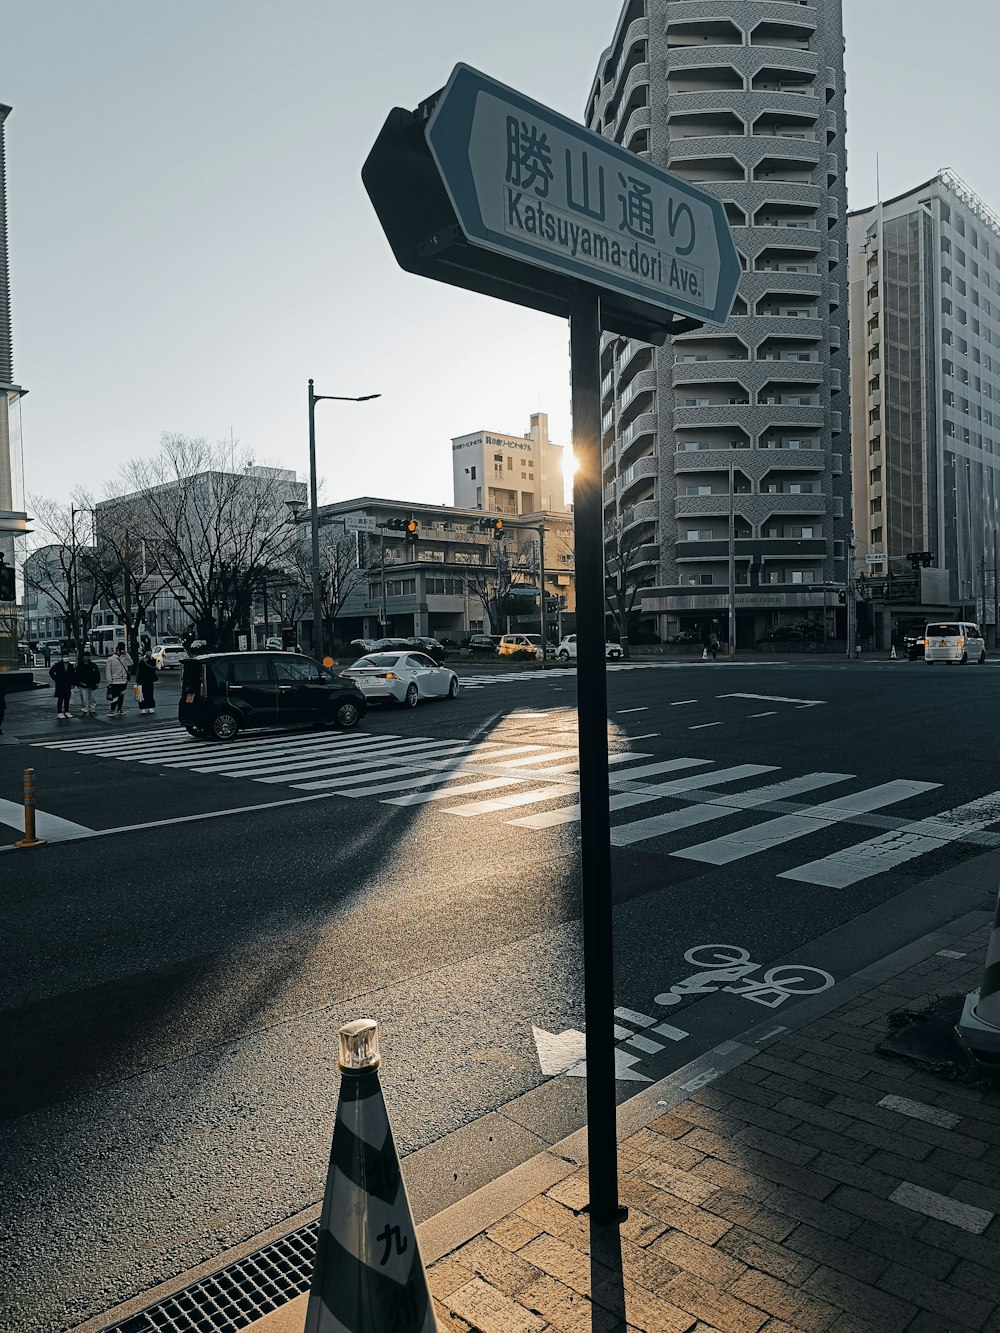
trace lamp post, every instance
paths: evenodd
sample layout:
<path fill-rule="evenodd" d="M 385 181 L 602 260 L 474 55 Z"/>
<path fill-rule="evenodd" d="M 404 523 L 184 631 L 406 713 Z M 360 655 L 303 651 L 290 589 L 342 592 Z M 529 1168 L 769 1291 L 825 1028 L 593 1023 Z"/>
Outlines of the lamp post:
<path fill-rule="evenodd" d="M 312 573 L 311 586 L 313 619 L 312 628 L 312 641 L 314 654 L 321 662 L 323 657 L 323 642 L 322 610 L 319 577 L 319 530 L 315 430 L 315 402 L 326 400 L 358 402 L 368 401 L 380 397 L 379 393 L 357 396 L 318 395 L 314 391 L 314 381 L 310 378 L 308 382 L 308 412 L 309 434 Z"/>

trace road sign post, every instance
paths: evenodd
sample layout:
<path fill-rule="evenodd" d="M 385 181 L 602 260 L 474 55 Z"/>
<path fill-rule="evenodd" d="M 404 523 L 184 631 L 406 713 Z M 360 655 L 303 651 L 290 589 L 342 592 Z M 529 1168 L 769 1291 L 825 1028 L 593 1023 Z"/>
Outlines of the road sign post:
<path fill-rule="evenodd" d="M 574 481 L 581 832 L 581 878 L 584 948 L 590 1211 L 595 1222 L 618 1221 L 612 908 L 604 616 L 605 592 L 600 393 L 600 344 L 602 329 L 661 345 L 669 335 L 729 319 L 741 269 L 721 200 L 464 64 L 457 65 L 444 89 L 412 111 L 392 110 L 364 166 L 362 178 L 399 265 L 407 271 L 566 318 L 570 320 L 573 442 L 578 468 Z M 544 619 L 544 567 L 540 583 Z"/>

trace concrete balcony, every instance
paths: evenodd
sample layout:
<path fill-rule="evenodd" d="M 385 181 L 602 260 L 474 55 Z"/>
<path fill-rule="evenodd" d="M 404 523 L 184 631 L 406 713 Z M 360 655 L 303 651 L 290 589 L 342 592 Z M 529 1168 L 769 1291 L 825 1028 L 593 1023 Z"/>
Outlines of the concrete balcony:
<path fill-rule="evenodd" d="M 637 132 L 651 129 L 652 114 L 649 106 L 635 108 L 624 123 L 615 133 L 613 137 L 618 143 L 627 144 Z"/>
<path fill-rule="evenodd" d="M 655 394 L 657 381 L 655 369 L 650 368 L 638 372 L 627 385 L 618 398 L 618 409 L 620 417 L 625 417 L 628 409 L 635 399 L 645 394 Z"/>
<path fill-rule="evenodd" d="M 828 510 L 828 501 L 826 496 L 820 493 L 806 494 L 784 494 L 766 493 L 759 497 L 760 507 L 772 515 L 807 515 L 826 514 Z"/>
<path fill-rule="evenodd" d="M 656 479 L 659 474 L 659 458 L 656 454 L 645 456 L 637 460 L 618 476 L 617 483 L 618 493 L 624 502 L 636 485 L 646 482 L 651 478 Z"/>
<path fill-rule="evenodd" d="M 634 446 L 642 438 L 648 436 L 656 437 L 658 426 L 658 417 L 656 412 L 648 412 L 640 415 L 621 432 L 617 442 L 617 451 L 620 462 L 626 455 L 628 450 Z"/>
<path fill-rule="evenodd" d="M 622 527 L 623 532 L 641 523 L 658 521 L 659 513 L 659 500 L 654 497 L 639 502 L 623 511 L 621 515 Z"/>

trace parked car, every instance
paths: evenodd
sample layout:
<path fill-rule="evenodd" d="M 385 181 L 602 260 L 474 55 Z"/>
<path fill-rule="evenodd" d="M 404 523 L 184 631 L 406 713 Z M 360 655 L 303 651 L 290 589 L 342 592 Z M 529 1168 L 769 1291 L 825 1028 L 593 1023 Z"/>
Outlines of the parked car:
<path fill-rule="evenodd" d="M 411 645 L 419 650 L 424 652 L 434 660 L 437 665 L 441 665 L 447 656 L 447 652 L 442 642 L 433 637 L 423 637 L 417 636 L 407 640 Z"/>
<path fill-rule="evenodd" d="M 542 655 L 540 635 L 508 634 L 502 636 L 500 642 L 498 650 L 500 656 L 509 656 L 514 654 L 532 652 L 536 658 L 541 659 Z"/>
<path fill-rule="evenodd" d="M 175 644 L 161 643 L 156 645 L 152 651 L 153 662 L 157 670 L 172 669 L 179 668 L 188 657 L 188 653 L 179 642 Z"/>
<path fill-rule="evenodd" d="M 971 660 L 983 665 L 986 660 L 985 642 L 977 625 L 967 622 L 951 622 L 943 623 L 929 622 L 925 631 L 924 660 L 929 666 L 941 661 L 947 664 L 957 663 L 964 665 Z"/>
<path fill-rule="evenodd" d="M 353 650 L 356 654 L 363 654 L 372 651 L 375 645 L 376 641 L 368 638 L 360 638 L 350 641 L 348 647 Z"/>
<path fill-rule="evenodd" d="M 911 661 L 918 660 L 923 658 L 925 645 L 923 635 L 907 634 L 903 636 L 903 645 L 907 660 Z"/>
<path fill-rule="evenodd" d="M 399 652 L 404 653 L 412 651 L 413 645 L 410 639 L 399 637 L 385 637 L 375 641 L 369 652 Z"/>
<path fill-rule="evenodd" d="M 437 664 L 428 656 L 411 648 L 406 652 L 374 652 L 361 658 L 343 673 L 353 679 L 369 701 L 391 701 L 412 708 L 423 698 L 440 697 L 455 698 L 459 692 L 459 681 L 455 671 Z"/>
<path fill-rule="evenodd" d="M 498 653 L 499 637 L 482 634 L 473 634 L 468 639 L 463 641 L 463 648 L 474 656 L 494 656 Z"/>
<path fill-rule="evenodd" d="M 577 637 L 575 633 L 563 637 L 556 650 L 559 658 L 563 661 L 575 660 L 577 656 Z M 605 641 L 605 658 L 610 659 L 617 659 L 623 656 L 620 644 L 610 641 Z"/>
<path fill-rule="evenodd" d="M 354 679 L 345 673 L 326 670 L 315 660 L 300 654 L 257 651 L 238 653 L 205 653 L 184 660 L 178 718 L 191 735 L 229 741 L 246 728 L 308 723 L 351 728 L 367 713 L 367 701 Z"/>

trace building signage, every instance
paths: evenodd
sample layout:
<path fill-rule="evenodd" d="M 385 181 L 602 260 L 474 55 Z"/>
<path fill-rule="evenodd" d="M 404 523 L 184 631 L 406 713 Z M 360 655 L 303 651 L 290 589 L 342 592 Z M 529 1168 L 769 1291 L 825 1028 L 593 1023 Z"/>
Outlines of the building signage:
<path fill-rule="evenodd" d="M 881 564 L 885 562 L 887 558 L 885 554 L 869 553 L 864 556 L 865 563 L 870 565 Z"/>
<path fill-rule="evenodd" d="M 372 532 L 376 531 L 377 525 L 374 517 L 359 515 L 345 516 L 345 531 L 350 532 Z"/>
<path fill-rule="evenodd" d="M 723 206 L 715 197 L 464 64 L 458 64 L 427 122 L 426 140 L 468 242 L 625 294 L 655 307 L 720 324 L 728 319 L 740 277 L 739 263 Z"/>

